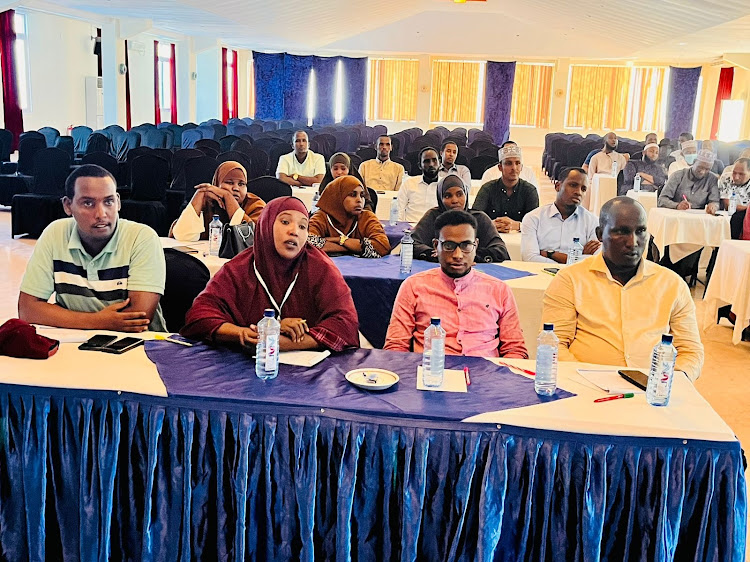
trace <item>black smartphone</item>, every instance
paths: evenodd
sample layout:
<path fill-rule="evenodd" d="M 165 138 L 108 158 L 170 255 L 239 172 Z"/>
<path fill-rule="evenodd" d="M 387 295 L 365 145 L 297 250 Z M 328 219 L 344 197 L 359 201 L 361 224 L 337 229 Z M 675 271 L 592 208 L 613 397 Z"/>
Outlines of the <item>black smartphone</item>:
<path fill-rule="evenodd" d="M 626 380 L 640 389 L 645 391 L 647 387 L 648 381 L 648 376 L 641 371 L 637 370 L 618 370 L 618 374 Z"/>
<path fill-rule="evenodd" d="M 98 349 L 108 353 L 120 354 L 130 350 L 144 343 L 143 339 L 132 337 L 125 337 Z"/>
<path fill-rule="evenodd" d="M 544 271 L 550 273 L 551 275 L 555 275 L 559 272 L 559 268 L 551 267 L 547 267 L 549 268 L 544 268 Z"/>
<path fill-rule="evenodd" d="M 117 339 L 117 336 L 108 335 L 104 334 L 93 335 L 89 340 L 79 345 L 78 350 L 98 350 L 102 347 L 107 345 Z"/>
<path fill-rule="evenodd" d="M 199 253 L 199 250 L 188 246 L 174 246 L 173 249 L 181 252 L 190 254 L 195 253 Z"/>

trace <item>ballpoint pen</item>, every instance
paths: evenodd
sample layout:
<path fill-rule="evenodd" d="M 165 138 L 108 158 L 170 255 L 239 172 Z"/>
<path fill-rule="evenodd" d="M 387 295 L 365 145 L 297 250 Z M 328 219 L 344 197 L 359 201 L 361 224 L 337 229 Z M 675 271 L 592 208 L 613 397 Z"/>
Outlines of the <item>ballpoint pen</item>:
<path fill-rule="evenodd" d="M 535 376 L 537 374 L 533 371 L 529 370 L 506 363 L 502 361 L 498 361 L 499 364 L 505 366 L 509 368 L 518 370 L 526 374 L 531 376 Z"/>
<path fill-rule="evenodd" d="M 469 386 L 471 385 L 471 381 L 468 367 L 464 367 L 464 369 L 463 369 L 465 377 L 466 385 Z"/>
<path fill-rule="evenodd" d="M 154 339 L 162 341 L 166 341 L 188 347 L 192 347 L 194 345 L 190 343 L 185 341 L 174 339 L 170 337 L 166 337 L 162 335 L 156 335 L 155 334 Z"/>
<path fill-rule="evenodd" d="M 634 397 L 634 393 L 622 393 L 624 394 L 619 394 L 605 397 L 594 400 L 595 403 L 603 402 L 620 399 L 626 398 L 630 398 Z"/>

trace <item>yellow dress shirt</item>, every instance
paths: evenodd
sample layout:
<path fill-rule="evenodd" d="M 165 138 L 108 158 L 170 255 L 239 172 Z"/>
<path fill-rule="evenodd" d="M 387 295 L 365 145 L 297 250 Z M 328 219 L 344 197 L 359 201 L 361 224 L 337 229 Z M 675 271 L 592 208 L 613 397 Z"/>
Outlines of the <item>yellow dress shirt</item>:
<path fill-rule="evenodd" d="M 675 369 L 684 371 L 691 380 L 697 379 L 702 368 L 704 353 L 698 330 L 693 299 L 686 284 L 677 274 L 655 263 L 642 259 L 636 275 L 623 286 L 612 277 L 602 255 L 595 256 L 562 269 L 548 287 L 543 298 L 543 323 L 554 323 L 554 331 L 560 340 L 558 358 L 562 361 L 575 361 L 649 369 L 651 352 L 663 333 L 671 333 L 677 353 Z"/>

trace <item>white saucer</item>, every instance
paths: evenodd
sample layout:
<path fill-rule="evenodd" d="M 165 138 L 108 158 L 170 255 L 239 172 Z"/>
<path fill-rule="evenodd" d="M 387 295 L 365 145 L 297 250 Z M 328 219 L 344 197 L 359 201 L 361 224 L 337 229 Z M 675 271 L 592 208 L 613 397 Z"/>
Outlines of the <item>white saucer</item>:
<path fill-rule="evenodd" d="M 375 368 L 359 368 L 346 373 L 345 378 L 354 385 L 367 390 L 384 390 L 389 388 L 399 381 L 399 377 L 397 374 L 387 370 Z M 372 381 L 368 380 L 368 375 L 376 375 L 376 380 Z"/>

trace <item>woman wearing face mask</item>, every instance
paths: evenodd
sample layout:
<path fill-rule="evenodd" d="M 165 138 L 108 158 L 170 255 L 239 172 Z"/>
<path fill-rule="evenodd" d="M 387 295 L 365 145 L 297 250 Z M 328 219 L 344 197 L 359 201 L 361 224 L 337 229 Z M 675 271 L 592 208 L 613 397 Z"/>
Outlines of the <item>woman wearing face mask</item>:
<path fill-rule="evenodd" d="M 260 216 L 255 233 L 254 245 L 227 262 L 211 280 L 204 291 L 196 298 L 186 317 L 186 323 L 181 332 L 185 337 L 225 345 L 253 346 L 258 342 L 257 325 L 267 308 L 275 309 L 281 324 L 280 351 L 304 349 L 328 349 L 336 351 L 359 346 L 358 319 L 349 288 L 338 269 L 323 253 L 307 244 L 308 232 L 308 211 L 301 201 L 290 196 L 272 200 Z"/>
<path fill-rule="evenodd" d="M 388 238 L 376 215 L 364 207 L 366 188 L 353 176 L 345 175 L 334 180 L 328 185 L 317 203 L 319 210 L 310 218 L 310 243 L 329 254 L 353 254 L 368 258 L 377 258 L 387 255 L 391 250 Z"/>
<path fill-rule="evenodd" d="M 666 182 L 667 176 L 663 165 L 658 161 L 659 155 L 659 146 L 654 143 L 646 145 L 643 151 L 642 159 L 631 159 L 626 166 L 623 173 L 624 179 L 619 195 L 625 195 L 627 191 L 633 189 L 634 180 L 637 175 L 641 177 L 641 190 L 653 192 L 658 191 L 663 187 Z"/>
<path fill-rule="evenodd" d="M 193 242 L 201 239 L 208 240 L 208 226 L 214 215 L 218 215 L 223 224 L 239 224 L 243 222 L 256 222 L 266 204 L 257 196 L 247 191 L 247 174 L 245 168 L 237 161 L 226 161 L 218 167 L 210 184 L 201 184 L 196 186 L 194 195 L 179 217 L 171 226 L 169 236 L 179 240 Z"/>
<path fill-rule="evenodd" d="M 414 258 L 435 262 L 439 261 L 432 242 L 435 237 L 435 222 L 438 216 L 447 211 L 456 209 L 465 210 L 471 213 L 478 222 L 477 235 L 479 242 L 476 252 L 476 262 L 501 262 L 510 258 L 506 247 L 491 219 L 483 211 L 468 210 L 468 197 L 463 181 L 456 174 L 450 174 L 439 181 L 437 187 L 437 200 L 438 206 L 427 211 L 415 228 L 412 234 L 414 241 Z"/>

